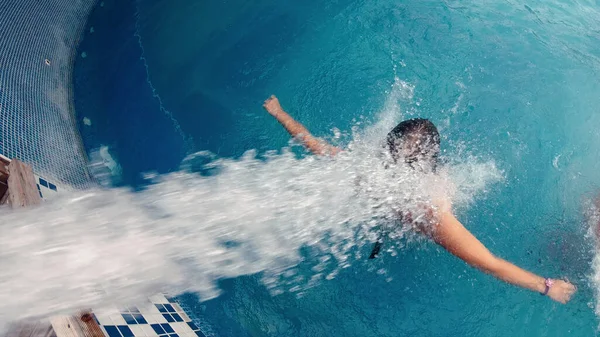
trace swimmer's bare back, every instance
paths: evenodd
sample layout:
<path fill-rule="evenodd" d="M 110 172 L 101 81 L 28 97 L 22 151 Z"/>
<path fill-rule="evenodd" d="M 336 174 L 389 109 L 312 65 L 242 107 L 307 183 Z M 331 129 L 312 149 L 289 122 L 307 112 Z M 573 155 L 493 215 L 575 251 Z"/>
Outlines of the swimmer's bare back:
<path fill-rule="evenodd" d="M 494 255 L 469 231 L 453 215 L 450 205 L 442 207 L 433 229 L 425 232 L 438 244 L 452 254 L 466 262 L 467 264 L 508 283 L 537 292 L 544 294 L 556 301 L 564 304 L 568 302 L 576 291 L 576 287 L 567 281 L 544 278 L 523 269 Z M 281 123 L 291 136 L 299 140 L 313 153 L 317 155 L 334 155 L 340 152 L 341 150 L 315 138 L 303 125 L 296 121 L 287 113 L 281 107 L 278 100 L 275 96 L 271 96 L 263 105 L 266 110 Z M 380 245 L 376 249 L 381 249 Z"/>

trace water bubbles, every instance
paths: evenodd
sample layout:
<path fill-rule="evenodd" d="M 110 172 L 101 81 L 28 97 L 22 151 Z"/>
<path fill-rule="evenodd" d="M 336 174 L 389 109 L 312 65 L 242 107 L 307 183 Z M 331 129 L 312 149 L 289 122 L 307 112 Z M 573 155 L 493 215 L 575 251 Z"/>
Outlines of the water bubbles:
<path fill-rule="evenodd" d="M 90 172 L 101 186 L 108 187 L 114 186 L 120 184 L 122 171 L 121 167 L 113 157 L 110 152 L 107 146 L 102 145 L 101 147 L 90 152 L 89 158 L 90 162 L 89 166 Z"/>
<path fill-rule="evenodd" d="M 339 140 L 341 137 L 341 131 L 337 128 L 333 128 L 334 138 L 335 140 Z"/>
<path fill-rule="evenodd" d="M 553 167 L 558 170 L 559 168 L 559 163 L 560 159 L 562 156 L 562 154 L 559 154 L 555 156 L 552 162 Z"/>

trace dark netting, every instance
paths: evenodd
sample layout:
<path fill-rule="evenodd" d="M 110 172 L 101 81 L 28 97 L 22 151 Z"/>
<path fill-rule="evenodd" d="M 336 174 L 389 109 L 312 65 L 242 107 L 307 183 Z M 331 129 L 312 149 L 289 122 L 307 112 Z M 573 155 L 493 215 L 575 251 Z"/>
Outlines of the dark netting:
<path fill-rule="evenodd" d="M 18 158 L 31 164 L 36 172 L 69 186 L 83 188 L 92 183 L 87 167 L 87 161 L 76 123 L 73 105 L 72 76 L 73 63 L 78 43 L 90 12 L 97 0 L 1 0 L 0 5 L 0 153 L 10 158 Z"/>

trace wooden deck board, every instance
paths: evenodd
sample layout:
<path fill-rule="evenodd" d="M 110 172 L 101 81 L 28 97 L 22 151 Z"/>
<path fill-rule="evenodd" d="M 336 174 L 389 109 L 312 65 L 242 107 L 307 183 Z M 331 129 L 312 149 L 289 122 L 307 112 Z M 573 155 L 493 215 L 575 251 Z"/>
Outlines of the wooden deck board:
<path fill-rule="evenodd" d="M 84 312 L 77 315 L 69 316 L 58 316 L 51 318 L 52 325 L 58 337 L 105 337 L 103 331 L 93 318 L 93 316 L 88 312 Z"/>
<path fill-rule="evenodd" d="M 39 205 L 41 201 L 39 192 L 37 188 L 36 181 L 32 168 L 28 165 L 16 159 L 13 159 L 8 166 L 8 196 L 6 201 L 11 207 L 15 208 Z"/>

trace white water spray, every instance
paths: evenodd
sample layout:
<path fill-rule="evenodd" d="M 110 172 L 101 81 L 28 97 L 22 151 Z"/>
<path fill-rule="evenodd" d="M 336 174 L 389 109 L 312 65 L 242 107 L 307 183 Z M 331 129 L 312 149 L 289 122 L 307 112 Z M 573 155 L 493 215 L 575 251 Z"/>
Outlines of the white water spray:
<path fill-rule="evenodd" d="M 156 292 L 180 293 L 187 291 L 197 292 L 204 300 L 219 295 L 217 280 L 262 272 L 266 286 L 274 291 L 295 290 L 314 285 L 322 278 L 332 278 L 340 268 L 347 267 L 360 256 L 360 247 L 374 242 L 380 222 L 401 210 L 409 210 L 417 218 L 425 205 L 432 205 L 435 198 L 446 197 L 451 190 L 455 205 L 467 204 L 475 194 L 500 177 L 493 163 L 462 162 L 458 170 L 449 167 L 449 178 L 420 176 L 402 165 L 384 168 L 385 155 L 380 142 L 401 117 L 400 103 L 412 99 L 412 87 L 398 80 L 393 87 L 381 116 L 373 126 L 355 132 L 348 149 L 335 158 L 297 157 L 289 150 L 268 154 L 259 160 L 252 150 L 238 160 L 214 158 L 210 153 L 200 153 L 188 158 L 179 172 L 160 177 L 144 191 L 136 193 L 123 189 L 99 189 L 65 195 L 36 209 L 0 212 L 1 233 L 0 238 L 0 323 L 31 316 L 43 316 L 83 308 L 133 304 Z M 311 275 L 297 276 L 292 268 L 305 258 L 317 261 Z M 204 175 L 187 172 L 201 161 Z M 451 172 L 469 172 L 471 179 L 460 179 Z M 402 236 L 407 230 L 398 225 L 395 237 Z M 300 254 L 301 248 L 309 248 L 310 256 Z M 456 179 L 454 184 L 444 183 Z"/>

